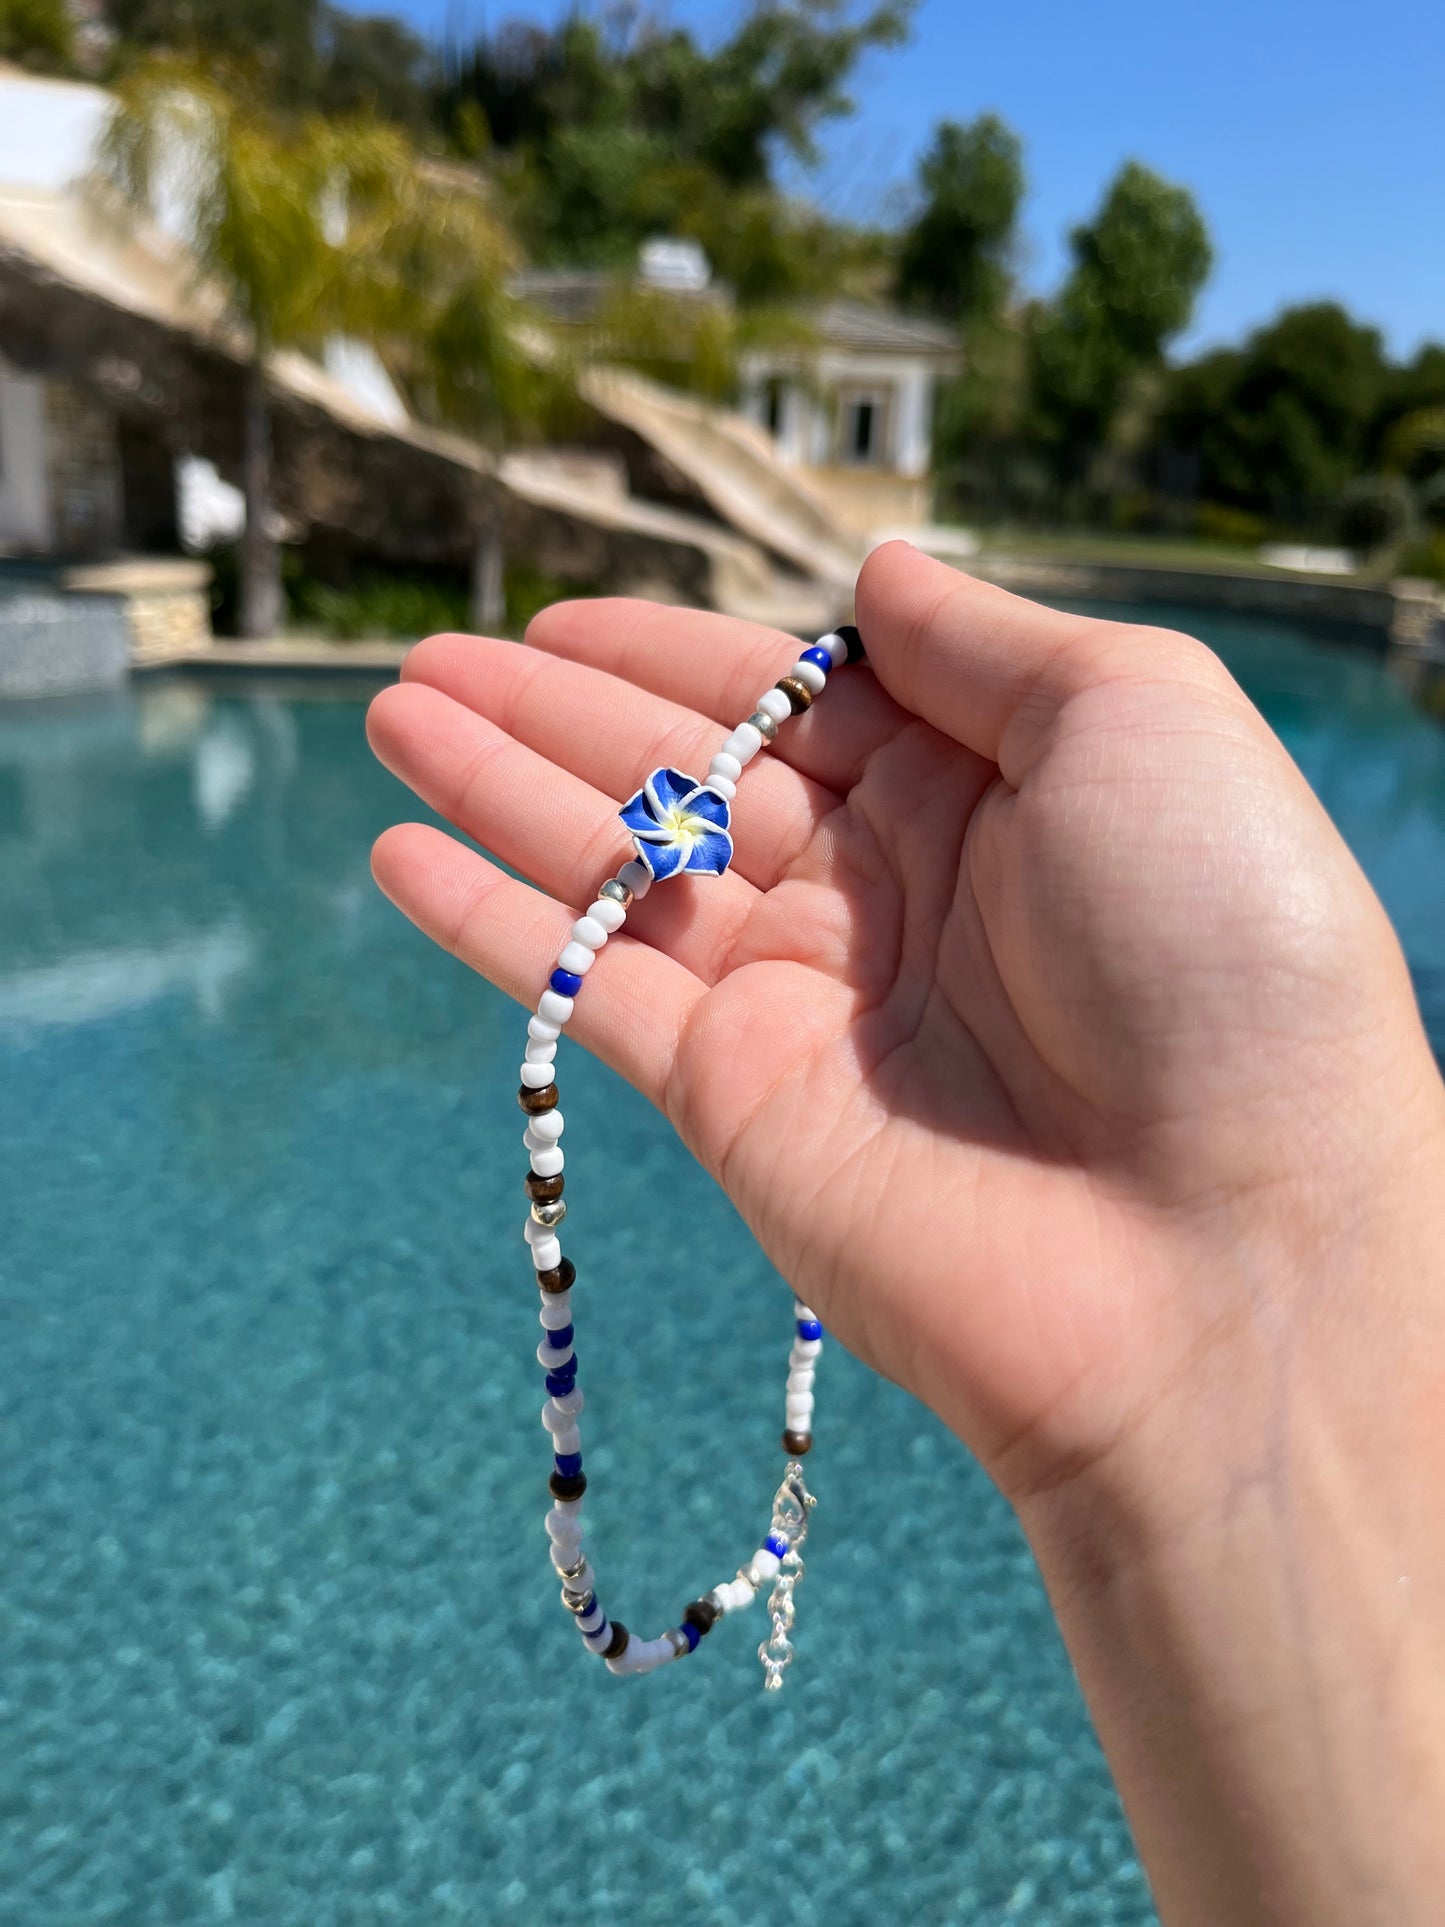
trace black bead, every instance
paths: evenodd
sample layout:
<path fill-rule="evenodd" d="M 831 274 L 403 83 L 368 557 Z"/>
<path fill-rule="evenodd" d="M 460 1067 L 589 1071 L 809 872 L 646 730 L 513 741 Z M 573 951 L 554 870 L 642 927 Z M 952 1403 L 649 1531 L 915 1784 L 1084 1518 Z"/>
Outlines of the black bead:
<path fill-rule="evenodd" d="M 612 1637 L 600 1656 L 604 1659 L 612 1659 L 620 1657 L 628 1644 L 630 1636 L 626 1627 L 620 1622 L 612 1621 Z"/>
<path fill-rule="evenodd" d="M 548 1480 L 549 1490 L 554 1497 L 560 1500 L 571 1500 L 579 1498 L 585 1493 L 587 1482 L 585 1473 L 564 1474 L 554 1470 Z"/>
<path fill-rule="evenodd" d="M 525 1181 L 526 1193 L 533 1202 L 554 1202 L 564 1194 L 564 1180 L 561 1174 L 545 1177 L 529 1171 Z"/>
<path fill-rule="evenodd" d="M 846 624 L 837 626 L 833 632 L 845 642 L 847 649 L 847 663 L 852 664 L 866 659 L 866 651 L 859 631 L 856 626 Z"/>
<path fill-rule="evenodd" d="M 683 1616 L 684 1623 L 692 1623 L 698 1630 L 700 1635 L 704 1636 L 709 1632 L 719 1616 L 717 1607 L 707 1600 L 699 1600 L 691 1603 L 686 1607 Z"/>
<path fill-rule="evenodd" d="M 536 1281 L 541 1290 L 548 1293 L 559 1293 L 569 1290 L 575 1281 L 576 1275 L 575 1263 L 564 1256 L 558 1266 L 536 1273 Z"/>
<path fill-rule="evenodd" d="M 527 1115 L 537 1115 L 556 1109 L 560 1095 L 557 1084 L 553 1082 L 543 1087 L 535 1089 L 524 1085 L 519 1087 L 518 1098 L 519 1105 Z"/>

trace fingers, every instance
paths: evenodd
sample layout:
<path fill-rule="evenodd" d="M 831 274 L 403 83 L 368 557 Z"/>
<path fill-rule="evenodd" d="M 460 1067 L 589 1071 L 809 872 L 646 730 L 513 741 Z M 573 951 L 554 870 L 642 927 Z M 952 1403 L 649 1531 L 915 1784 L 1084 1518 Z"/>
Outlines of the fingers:
<path fill-rule="evenodd" d="M 786 672 L 804 644 L 778 631 L 734 618 L 619 598 L 564 602 L 542 611 L 529 626 L 526 641 L 540 651 L 604 670 L 654 694 L 685 705 L 729 731 L 756 709 L 758 697 Z M 854 668 L 830 678 L 824 723 L 810 713 L 787 723 L 768 754 L 844 796 L 869 755 L 909 720 L 867 671 Z"/>
<path fill-rule="evenodd" d="M 706 717 L 599 670 L 502 640 L 442 634 L 417 645 L 404 661 L 403 680 L 434 687 L 489 719 L 514 739 L 620 802 L 634 792 L 652 769 L 667 764 L 703 777 L 724 733 Z M 760 888 L 771 888 L 810 841 L 820 820 L 838 805 L 832 792 L 795 770 L 760 754 L 748 768 L 733 817 L 734 870 Z"/>
<path fill-rule="evenodd" d="M 572 913 L 438 830 L 420 824 L 403 824 L 386 831 L 373 848 L 372 868 L 379 886 L 406 916 L 434 940 L 529 1009 L 535 1005 L 575 918 Z M 661 1107 L 679 1036 L 704 986 L 679 963 L 623 933 L 609 937 L 578 995 L 567 1031 Z M 525 1040 L 519 1030 L 518 1061 Z"/>
<path fill-rule="evenodd" d="M 394 685 L 378 694 L 368 713 L 368 737 L 378 758 L 425 801 L 507 864 L 577 911 L 591 901 L 598 887 L 631 853 L 627 833 L 618 820 L 616 801 L 512 739 L 496 725 L 423 683 Z M 689 890 L 660 890 L 641 911 L 647 936 L 687 967 L 713 979 L 759 897 L 751 885 L 730 870 Z"/>
<path fill-rule="evenodd" d="M 902 705 L 997 764 L 1014 784 L 1031 761 L 1031 753 L 1062 704 L 1088 684 L 1104 679 L 1121 656 L 1138 660 L 1126 626 L 1055 611 L 958 572 L 900 541 L 876 549 L 863 565 L 856 591 L 857 621 L 878 679 Z"/>

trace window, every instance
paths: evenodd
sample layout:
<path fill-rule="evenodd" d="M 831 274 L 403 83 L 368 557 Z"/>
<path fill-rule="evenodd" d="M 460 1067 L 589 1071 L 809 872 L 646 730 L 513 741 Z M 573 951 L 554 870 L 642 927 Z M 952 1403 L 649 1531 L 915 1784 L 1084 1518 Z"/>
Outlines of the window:
<path fill-rule="evenodd" d="M 780 435 L 784 419 L 785 384 L 780 377 L 770 377 L 764 386 L 764 419 L 767 430 L 775 439 Z"/>
<path fill-rule="evenodd" d="M 876 391 L 846 391 L 839 397 L 838 458 L 844 465 L 863 466 L 880 466 L 884 456 L 885 395 Z"/>

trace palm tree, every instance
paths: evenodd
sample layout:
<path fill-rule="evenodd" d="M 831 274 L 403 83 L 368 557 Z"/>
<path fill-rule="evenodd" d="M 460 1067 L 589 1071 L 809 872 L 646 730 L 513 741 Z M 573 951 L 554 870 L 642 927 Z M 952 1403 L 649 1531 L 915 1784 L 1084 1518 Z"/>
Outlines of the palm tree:
<path fill-rule="evenodd" d="M 190 249 L 199 281 L 218 292 L 247 364 L 241 399 L 245 522 L 240 571 L 241 631 L 250 637 L 274 634 L 282 623 L 283 595 L 273 506 L 269 365 L 279 350 L 316 351 L 338 336 L 372 345 L 415 407 L 494 446 L 532 409 L 539 375 L 522 349 L 518 310 L 506 290 L 517 252 L 475 176 L 427 161 L 396 128 L 364 117 L 283 119 L 270 109 L 249 77 L 166 56 L 145 62 L 124 79 L 98 155 L 98 173 L 134 211 L 163 214 Z M 495 499 L 478 510 L 476 611 L 493 627 L 499 614 L 502 557 Z"/>

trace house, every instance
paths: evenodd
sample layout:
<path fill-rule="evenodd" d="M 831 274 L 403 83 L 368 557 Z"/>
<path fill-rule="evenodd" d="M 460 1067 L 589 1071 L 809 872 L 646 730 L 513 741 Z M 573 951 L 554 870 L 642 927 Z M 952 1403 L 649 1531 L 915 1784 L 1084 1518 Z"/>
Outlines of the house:
<path fill-rule="evenodd" d="M 798 311 L 798 339 L 789 345 L 747 351 L 740 359 L 739 414 L 766 435 L 780 465 L 795 474 L 854 538 L 866 538 L 886 528 L 915 526 L 930 520 L 933 406 L 937 380 L 959 363 L 958 338 L 940 325 L 879 305 L 840 300 Z M 518 278 L 518 290 L 555 324 L 568 332 L 591 332 L 593 353 L 606 361 L 609 344 L 596 336 L 619 285 L 617 277 L 588 268 L 531 271 Z M 714 283 L 701 248 L 687 240 L 657 240 L 644 245 L 629 285 L 694 305 L 731 312 L 730 291 Z"/>
<path fill-rule="evenodd" d="M 741 360 L 742 413 L 770 434 L 783 461 L 807 474 L 851 525 L 868 531 L 916 525 L 930 520 L 933 408 L 937 380 L 958 365 L 957 337 L 938 324 L 886 308 L 835 300 L 806 316 L 815 339 L 804 348 L 750 352 Z"/>

